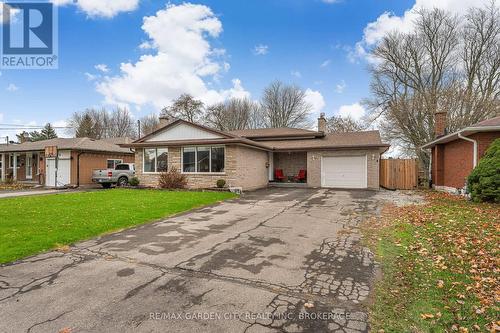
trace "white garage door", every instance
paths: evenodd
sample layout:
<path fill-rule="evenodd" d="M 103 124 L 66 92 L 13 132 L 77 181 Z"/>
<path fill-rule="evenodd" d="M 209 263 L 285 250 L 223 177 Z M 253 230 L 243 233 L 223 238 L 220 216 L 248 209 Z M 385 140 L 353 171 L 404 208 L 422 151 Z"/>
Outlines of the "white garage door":
<path fill-rule="evenodd" d="M 51 187 L 61 187 L 70 183 L 70 169 L 71 159 L 58 159 L 58 166 L 56 170 L 56 160 L 53 158 L 46 158 L 46 186 Z"/>
<path fill-rule="evenodd" d="M 323 187 L 344 188 L 367 188 L 367 159 L 366 154 L 362 156 L 322 157 L 321 179 Z"/>

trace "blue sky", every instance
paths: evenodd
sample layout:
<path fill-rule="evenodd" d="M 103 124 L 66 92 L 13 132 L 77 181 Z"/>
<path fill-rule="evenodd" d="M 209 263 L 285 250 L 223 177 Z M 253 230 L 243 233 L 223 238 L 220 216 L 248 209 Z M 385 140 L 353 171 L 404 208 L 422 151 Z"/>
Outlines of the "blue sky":
<path fill-rule="evenodd" d="M 0 123 L 39 124 L 50 122 L 60 125 L 74 112 L 90 107 L 127 105 L 136 118 L 158 110 L 181 91 L 192 93 L 208 103 L 233 96 L 249 96 L 253 99 L 258 99 L 264 87 L 275 79 L 296 84 L 307 90 L 316 111 L 332 115 L 342 111 L 356 115 L 361 100 L 369 95 L 369 77 L 366 60 L 356 47 L 371 42 L 364 28 L 390 11 L 390 18 L 399 18 L 415 5 L 415 1 L 401 0 L 270 0 L 204 1 L 192 2 L 189 6 L 179 1 L 168 2 L 148 0 L 112 0 L 125 4 L 123 8 L 99 8 L 106 0 L 81 0 L 79 5 L 67 0 L 55 0 L 59 4 L 59 70 L 0 70 Z M 157 69 L 154 64 L 160 52 L 166 56 Z M 150 17 L 150 28 L 142 29 L 144 17 Z M 128 63 L 132 68 L 129 73 L 120 68 L 120 63 Z M 186 31 L 199 22 L 203 27 L 196 31 Z M 0 130 L 0 136 L 13 135 L 11 131 Z M 141 62 L 140 56 L 150 57 L 148 61 Z"/>

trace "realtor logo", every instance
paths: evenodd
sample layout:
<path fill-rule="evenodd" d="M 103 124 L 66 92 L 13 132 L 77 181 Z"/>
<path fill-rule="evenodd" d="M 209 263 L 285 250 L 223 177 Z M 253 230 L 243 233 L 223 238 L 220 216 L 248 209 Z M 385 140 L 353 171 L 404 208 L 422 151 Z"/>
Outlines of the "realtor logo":
<path fill-rule="evenodd" d="M 7 2 L 2 4 L 1 16 L 0 27 L 2 29 L 1 56 L 0 68 L 5 69 L 55 69 L 58 67 L 57 46 L 57 17 L 54 4 L 46 2 Z"/>

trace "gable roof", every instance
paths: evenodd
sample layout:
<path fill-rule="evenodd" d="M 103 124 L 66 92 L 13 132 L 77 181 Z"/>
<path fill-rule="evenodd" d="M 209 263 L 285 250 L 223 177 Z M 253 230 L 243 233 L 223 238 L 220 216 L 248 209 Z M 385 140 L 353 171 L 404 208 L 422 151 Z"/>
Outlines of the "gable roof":
<path fill-rule="evenodd" d="M 422 146 L 422 149 L 428 149 L 433 147 L 437 144 L 442 144 L 450 142 L 459 139 L 460 136 L 469 136 L 476 133 L 483 132 L 495 132 L 500 131 L 500 116 L 496 117 L 479 122 L 463 129 L 438 138 Z"/>
<path fill-rule="evenodd" d="M 166 125 L 139 139 L 132 142 L 133 144 L 137 143 L 141 143 L 146 141 L 151 138 L 167 130 L 168 129 L 176 126 L 183 123 L 211 133 L 219 135 L 226 138 L 233 138 L 238 136 L 225 132 L 221 131 L 202 125 L 194 123 L 180 119 L 176 119 L 175 121 L 171 122 Z"/>
<path fill-rule="evenodd" d="M 320 132 L 310 130 L 291 128 L 271 128 L 238 130 L 226 132 L 217 130 L 201 125 L 192 123 L 178 118 L 176 121 L 172 122 L 148 135 L 130 143 L 120 144 L 121 147 L 138 148 L 145 148 L 154 146 L 177 147 L 191 145 L 235 144 L 249 146 L 258 149 L 270 151 L 276 150 L 281 151 L 319 149 L 364 148 L 387 148 L 391 145 L 383 144 L 378 131 L 370 131 L 327 134 Z M 147 140 L 170 128 L 183 123 L 219 135 L 221 138 L 198 138 L 173 140 L 155 141 L 149 141 Z"/>
<path fill-rule="evenodd" d="M 320 137 L 325 136 L 323 132 L 314 131 L 310 130 L 293 128 L 262 128 L 260 129 L 250 129 L 238 130 L 230 131 L 229 133 L 242 137 L 253 139 L 267 138 L 280 137 Z"/>
<path fill-rule="evenodd" d="M 107 140 L 96 140 L 85 137 L 83 138 L 58 138 L 33 142 L 27 142 L 19 144 L 12 144 L 0 146 L 0 152 L 13 152 L 36 151 L 41 151 L 45 150 L 45 147 L 52 146 L 57 146 L 59 150 L 64 149 L 86 151 L 121 153 L 133 153 L 127 148 L 123 148 Z"/>

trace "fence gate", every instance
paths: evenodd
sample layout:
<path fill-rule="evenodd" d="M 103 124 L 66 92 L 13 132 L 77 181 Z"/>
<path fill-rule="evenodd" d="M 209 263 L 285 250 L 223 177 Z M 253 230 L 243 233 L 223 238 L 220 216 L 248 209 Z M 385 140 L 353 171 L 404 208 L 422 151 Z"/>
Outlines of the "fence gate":
<path fill-rule="evenodd" d="M 418 178 L 419 168 L 417 159 L 381 159 L 380 164 L 380 186 L 389 189 L 401 189 L 408 190 L 417 188 L 418 184 Z"/>

